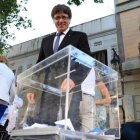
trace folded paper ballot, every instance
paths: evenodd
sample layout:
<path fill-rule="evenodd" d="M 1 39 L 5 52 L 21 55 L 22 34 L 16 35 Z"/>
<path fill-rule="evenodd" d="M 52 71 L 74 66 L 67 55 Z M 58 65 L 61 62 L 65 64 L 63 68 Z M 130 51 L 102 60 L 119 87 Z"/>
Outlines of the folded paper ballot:
<path fill-rule="evenodd" d="M 57 127 L 58 125 L 60 129 L 65 129 L 65 123 L 67 127 L 67 130 L 75 131 L 75 130 L 70 119 L 68 118 L 69 119 L 64 120 L 66 119 L 54 122 Z"/>
<path fill-rule="evenodd" d="M 33 125 L 26 127 L 22 128 L 24 129 L 28 129 L 37 128 L 44 128 L 49 127 L 48 124 L 42 124 L 34 123 Z"/>

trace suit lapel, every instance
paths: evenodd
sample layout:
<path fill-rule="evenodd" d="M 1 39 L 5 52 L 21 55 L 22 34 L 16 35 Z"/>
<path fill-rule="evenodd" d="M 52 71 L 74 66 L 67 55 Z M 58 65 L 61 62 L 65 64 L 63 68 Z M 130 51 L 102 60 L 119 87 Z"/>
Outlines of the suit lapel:
<path fill-rule="evenodd" d="M 47 50 L 50 50 L 50 54 L 53 54 L 54 53 L 53 49 L 53 45 L 54 39 L 56 34 L 55 34 L 51 37 L 50 41 L 49 46 L 50 49 Z"/>
<path fill-rule="evenodd" d="M 66 43 L 69 41 L 72 35 L 73 31 L 70 29 L 62 41 L 58 49 L 59 50 L 65 47 L 67 47 L 65 46 L 70 44 Z"/>

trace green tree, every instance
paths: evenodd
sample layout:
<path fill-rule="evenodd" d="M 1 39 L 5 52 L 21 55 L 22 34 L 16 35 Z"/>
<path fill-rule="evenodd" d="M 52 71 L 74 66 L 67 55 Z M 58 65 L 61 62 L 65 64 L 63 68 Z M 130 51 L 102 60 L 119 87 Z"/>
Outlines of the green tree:
<path fill-rule="evenodd" d="M 78 6 L 82 4 L 82 2 L 86 1 L 84 0 L 68 0 L 67 4 L 68 3 L 70 5 L 74 4 Z M 95 3 L 103 3 L 103 0 L 94 0 Z"/>
<path fill-rule="evenodd" d="M 27 17 L 24 17 L 20 15 L 20 11 L 27 11 L 26 7 L 22 5 L 27 4 L 27 3 L 28 0 L 20 0 L 18 4 L 17 0 L 0 0 L 0 35 L 1 33 L 0 40 L 0 54 L 2 54 L 4 50 L 4 49 L 8 49 L 7 50 L 13 46 L 11 46 L 9 45 L 6 40 L 15 39 L 15 35 L 12 31 L 12 34 L 9 29 L 15 27 L 19 30 L 22 28 L 27 29 L 25 28 L 32 27 L 32 24 L 30 19 L 27 19 Z"/>

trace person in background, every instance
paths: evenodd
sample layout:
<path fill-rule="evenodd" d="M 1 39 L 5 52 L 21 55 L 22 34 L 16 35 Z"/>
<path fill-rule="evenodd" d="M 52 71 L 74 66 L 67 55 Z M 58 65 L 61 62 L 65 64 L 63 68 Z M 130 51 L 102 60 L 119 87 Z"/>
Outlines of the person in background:
<path fill-rule="evenodd" d="M 94 100 L 95 98 L 96 110 L 96 119 L 95 126 L 98 128 L 102 129 L 102 130 L 106 128 L 106 117 L 107 117 L 105 105 L 106 104 L 111 102 L 111 100 L 109 92 L 107 88 L 101 80 L 100 82 L 96 82 L 95 93 Z"/>
<path fill-rule="evenodd" d="M 14 100 L 15 96 L 15 78 L 14 74 L 10 68 L 10 65 L 8 59 L 4 56 L 0 55 L 0 126 L 4 127 L 7 121 L 8 114 L 4 114 L 6 113 L 4 112 L 8 110 L 8 105 L 12 104 Z"/>
<path fill-rule="evenodd" d="M 94 98 L 95 94 L 95 72 L 94 68 L 91 68 L 90 72 L 89 73 L 82 83 L 81 85 L 82 95 L 82 101 L 80 103 L 80 116 L 81 124 L 81 128 L 83 132 L 88 132 L 94 128 L 95 128 L 94 119 L 94 117 L 96 113 L 96 107 Z"/>
<path fill-rule="evenodd" d="M 92 68 L 89 73 L 85 79 L 82 83 L 81 85 L 83 94 L 82 95 L 82 100 L 80 104 L 80 112 L 81 124 L 81 128 L 83 132 L 88 132 L 94 129 L 95 128 L 105 129 L 106 127 L 106 109 L 104 104 L 110 103 L 111 101 L 110 95 L 108 91 L 108 90 L 104 84 L 100 79 L 100 76 L 98 72 L 93 68 Z"/>

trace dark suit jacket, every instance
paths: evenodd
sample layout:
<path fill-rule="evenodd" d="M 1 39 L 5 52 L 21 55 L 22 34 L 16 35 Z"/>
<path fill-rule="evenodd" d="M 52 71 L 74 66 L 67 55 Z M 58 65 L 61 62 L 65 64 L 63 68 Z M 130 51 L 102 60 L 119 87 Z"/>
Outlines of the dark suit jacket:
<path fill-rule="evenodd" d="M 58 49 L 58 51 L 64 48 L 69 45 L 72 45 L 82 51 L 90 55 L 90 50 L 88 42 L 87 35 L 85 33 L 76 31 L 73 31 L 70 29 L 62 41 Z M 42 44 L 40 50 L 39 56 L 37 62 L 37 63 L 52 55 L 53 53 L 54 55 L 53 48 L 53 44 L 55 36 L 55 32 L 54 34 L 46 37 L 42 40 Z"/>
<path fill-rule="evenodd" d="M 82 51 L 85 52 L 85 53 L 90 55 L 90 50 L 88 42 L 87 35 L 85 33 L 77 31 L 73 31 L 70 29 L 62 41 L 58 49 L 58 51 L 64 48 L 69 45 L 72 45 Z M 55 33 L 51 35 L 46 37 L 42 40 L 42 42 L 39 55 L 37 62 L 37 63 L 52 55 L 53 53 L 54 55 L 53 48 L 53 44 L 56 33 Z M 76 65 L 77 68 L 77 73 L 76 73 L 72 75 L 70 75 L 70 77 L 74 82 L 76 84 L 80 84 L 80 82 L 84 79 L 79 80 L 79 77 L 82 77 L 82 74 L 85 73 L 83 68 L 81 68 L 83 66 L 78 66 L 78 62 Z M 50 72 L 47 71 L 48 75 L 46 75 L 46 79 L 52 76 L 48 76 Z M 48 81 L 44 82 L 47 83 L 47 82 Z M 80 69 L 78 70 L 79 67 Z M 55 69 L 54 71 L 56 71 Z M 79 72 L 80 70 L 80 74 Z M 58 67 L 57 68 L 58 70 Z"/>

